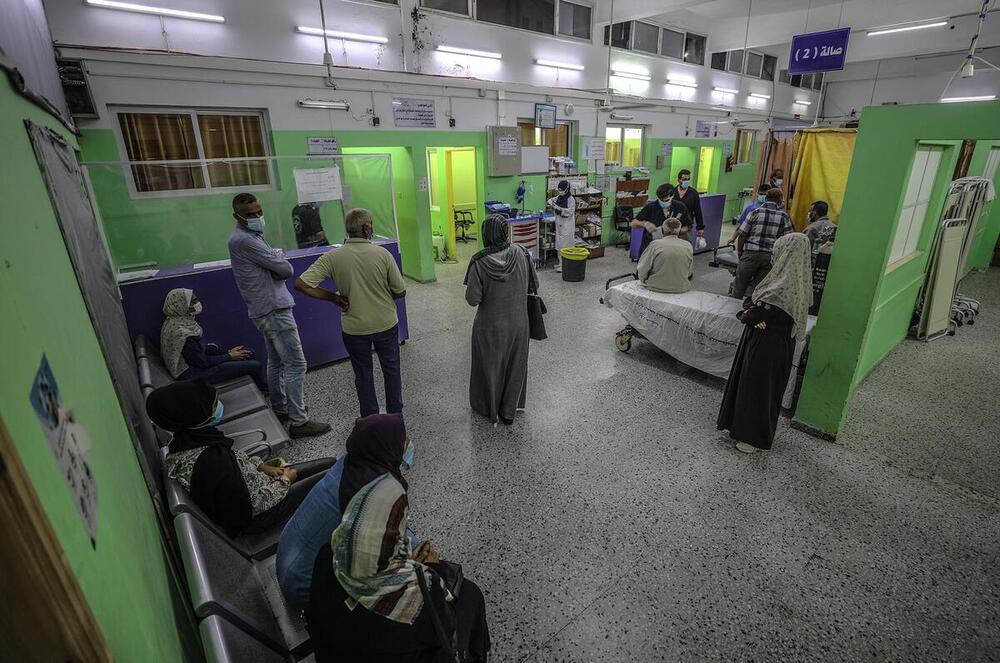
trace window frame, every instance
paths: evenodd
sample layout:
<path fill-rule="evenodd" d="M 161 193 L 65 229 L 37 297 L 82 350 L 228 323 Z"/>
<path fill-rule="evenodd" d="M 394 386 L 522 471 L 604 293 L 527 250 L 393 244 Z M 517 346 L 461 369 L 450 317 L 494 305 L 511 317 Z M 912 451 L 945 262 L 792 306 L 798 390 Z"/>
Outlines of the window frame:
<path fill-rule="evenodd" d="M 933 211 L 931 206 L 937 194 L 935 188 L 942 176 L 942 167 L 948 159 L 950 144 L 932 141 L 918 141 L 909 165 L 908 174 L 899 204 L 896 210 L 884 273 L 889 274 L 926 252 L 926 245 L 922 237 L 928 217 L 939 217 L 941 212 L 939 204 Z M 922 190 L 917 192 L 912 208 L 925 206 L 924 215 L 912 251 L 906 253 L 906 245 L 914 227 L 912 214 L 907 229 L 907 238 L 903 239 L 902 254 L 894 258 L 892 252 L 901 228 L 900 223 L 907 207 L 906 199 L 918 155 L 922 149 L 939 153 L 937 167 L 929 186 L 930 191 L 924 204 L 920 202 Z M 920 183 L 926 182 L 926 160 Z M 938 202 L 943 204 L 944 198 L 939 198 Z"/>
<path fill-rule="evenodd" d="M 588 1 L 574 0 L 566 0 L 567 4 L 570 4 L 588 9 L 590 13 L 590 18 L 588 30 L 588 35 L 586 38 L 569 35 L 560 32 L 559 28 L 559 24 L 561 13 L 561 6 L 564 0 L 557 0 L 555 12 L 555 37 L 571 39 L 583 42 L 592 43 L 594 32 L 594 7 L 592 3 Z M 534 33 L 537 34 L 546 34 L 544 33 Z"/>
<path fill-rule="evenodd" d="M 762 52 L 751 49 L 747 49 L 744 53 L 743 70 L 744 68 L 743 74 L 750 77 L 760 80 L 763 72 L 763 66 L 765 54 Z M 760 67 L 756 74 L 748 72 L 751 55 L 752 56 L 756 56 L 760 58 Z"/>
<path fill-rule="evenodd" d="M 639 164 L 627 166 L 619 162 L 617 167 L 623 170 L 642 167 L 644 163 L 645 155 L 645 147 L 647 129 L 646 125 L 610 123 L 605 124 L 604 137 L 607 144 L 607 129 L 619 129 L 619 139 L 622 146 L 622 156 L 624 156 L 625 134 L 625 129 L 639 129 L 641 133 L 640 140 L 640 147 Z"/>
<path fill-rule="evenodd" d="M 634 52 L 646 55 L 661 56 L 660 47 L 662 32 L 662 26 L 642 20 L 632 20 L 632 24 L 630 44 L 630 49 Z M 636 36 L 637 32 L 636 28 L 639 23 L 647 28 L 653 28 L 656 33 L 655 45 L 653 51 L 648 51 L 635 48 Z"/>
<path fill-rule="evenodd" d="M 424 6 L 422 0 L 417 0 L 417 9 L 422 12 L 431 13 L 458 20 L 466 20 L 507 29 L 520 31 L 528 34 L 581 43 L 593 44 L 594 34 L 594 4 L 592 0 L 566 0 L 571 4 L 590 9 L 590 15 L 589 38 L 583 38 L 564 34 L 559 31 L 560 4 L 563 0 L 554 0 L 553 33 L 542 32 L 516 26 L 510 26 L 479 19 L 478 15 L 477 0 L 466 0 L 467 13 L 460 13 Z M 373 0 L 357 0 L 369 3 L 391 5 Z"/>
<path fill-rule="evenodd" d="M 660 26 L 658 55 L 661 57 L 674 60 L 684 61 L 685 46 L 687 38 L 687 34 L 685 31 L 665 26 Z M 668 31 L 677 34 L 681 36 L 680 58 L 675 56 L 663 53 L 662 51 L 664 43 L 663 35 L 664 31 Z"/>
<path fill-rule="evenodd" d="M 428 7 L 424 5 L 424 0 L 417 0 L 417 8 L 421 11 L 436 13 L 446 16 L 453 17 L 459 17 L 474 20 L 476 20 L 474 15 L 475 7 L 475 0 L 466 0 L 466 13 L 461 13 L 453 12 L 449 10 L 432 7 Z"/>
<path fill-rule="evenodd" d="M 604 41 L 603 29 L 598 44 L 622 51 L 625 51 L 647 57 L 653 57 L 685 64 L 691 66 L 707 66 L 704 61 L 700 63 L 688 60 L 684 56 L 686 49 L 686 43 L 689 35 L 705 40 L 704 52 L 706 57 L 710 55 L 708 48 L 708 37 L 679 27 L 640 19 L 624 21 L 602 25 L 604 29 L 608 30 L 608 42 Z M 636 23 L 640 23 L 658 28 L 656 53 L 634 48 Z M 663 30 L 683 34 L 682 50 L 680 58 L 662 54 Z M 610 34 L 613 25 L 626 24 L 632 24 L 629 30 L 629 37 L 626 46 L 615 46 L 611 44 Z"/>
<path fill-rule="evenodd" d="M 575 155 L 576 121 L 572 120 L 556 119 L 556 127 L 567 126 L 567 150 L 569 153 L 564 156 L 575 161 Z M 544 130 L 534 125 L 534 117 L 528 117 L 524 118 L 520 117 L 515 120 L 519 130 L 522 124 L 531 124 L 536 132 L 542 131 L 541 135 L 544 140 Z M 539 146 L 546 146 L 542 142 Z"/>
<path fill-rule="evenodd" d="M 213 195 L 221 193 L 247 191 L 252 192 L 276 190 L 276 177 L 273 160 L 274 155 L 271 143 L 271 132 L 266 109 L 213 108 L 158 106 L 108 106 L 114 118 L 114 132 L 125 173 L 130 199 L 147 199 L 207 195 Z M 153 114 L 190 115 L 199 158 L 192 160 L 129 161 L 127 146 L 118 114 Z M 229 159 L 206 159 L 197 115 L 235 115 L 258 116 L 265 153 L 262 157 L 245 157 Z M 206 186 L 201 188 L 164 190 L 160 191 L 139 191 L 134 180 L 133 165 L 172 165 L 197 165 L 200 169 Z M 212 187 L 208 166 L 209 161 L 261 161 L 266 161 L 269 181 L 268 185 L 241 185 L 229 187 Z"/>
<path fill-rule="evenodd" d="M 693 66 L 706 66 L 704 56 L 701 63 L 689 60 L 687 57 L 688 50 L 687 45 L 687 40 L 692 36 L 704 40 L 703 53 L 705 57 L 709 54 L 708 45 L 708 36 L 685 30 L 684 47 L 682 54 L 682 61 Z"/>
<path fill-rule="evenodd" d="M 748 129 L 738 128 L 736 138 L 734 142 L 733 151 L 735 158 L 735 165 L 747 165 L 753 163 L 753 155 L 754 145 L 756 141 L 756 135 L 757 131 L 753 129 Z M 746 161 L 740 159 L 741 149 L 741 138 L 744 136 L 749 136 L 749 147 Z"/>

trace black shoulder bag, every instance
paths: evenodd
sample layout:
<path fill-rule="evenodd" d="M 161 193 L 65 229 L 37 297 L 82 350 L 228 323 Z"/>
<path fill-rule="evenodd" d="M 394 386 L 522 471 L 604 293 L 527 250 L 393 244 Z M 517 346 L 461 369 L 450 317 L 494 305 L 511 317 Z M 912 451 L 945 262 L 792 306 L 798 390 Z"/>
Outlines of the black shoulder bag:
<path fill-rule="evenodd" d="M 424 600 L 425 608 L 429 610 L 431 619 L 441 645 L 443 656 L 438 660 L 458 663 L 464 663 L 463 658 L 457 647 L 457 634 L 452 634 L 451 638 L 445 632 L 441 619 L 426 582 L 425 574 L 418 568 L 416 573 L 420 589 Z"/>
<path fill-rule="evenodd" d="M 527 299 L 527 309 L 529 324 L 529 335 L 530 339 L 539 341 L 547 339 L 547 335 L 543 317 L 547 310 L 541 297 L 535 292 L 528 292 Z M 526 252 L 530 276 L 531 262 L 531 256 Z"/>

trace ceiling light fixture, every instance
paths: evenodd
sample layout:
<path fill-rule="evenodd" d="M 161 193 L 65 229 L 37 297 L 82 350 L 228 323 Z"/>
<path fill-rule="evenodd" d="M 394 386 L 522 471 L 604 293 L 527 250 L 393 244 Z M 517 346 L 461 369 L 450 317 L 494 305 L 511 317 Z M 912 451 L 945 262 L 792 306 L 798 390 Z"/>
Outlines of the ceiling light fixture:
<path fill-rule="evenodd" d="M 472 49 L 456 47 L 444 45 L 440 45 L 435 49 L 440 52 L 492 59 L 501 60 L 503 54 L 494 52 L 483 51 Z"/>
<path fill-rule="evenodd" d="M 735 89 L 726 88 L 718 87 L 713 87 L 713 90 L 720 93 L 727 94 L 735 95 L 739 93 L 739 91 Z"/>
<path fill-rule="evenodd" d="M 305 99 L 299 99 L 297 103 L 298 107 L 316 109 L 337 110 L 348 111 L 350 108 L 350 104 L 346 101 L 335 101 L 315 100 L 307 98 Z"/>
<path fill-rule="evenodd" d="M 615 77 L 644 81 L 650 81 L 652 76 L 638 72 L 618 70 L 613 70 L 611 74 Z"/>
<path fill-rule="evenodd" d="M 947 20 L 929 23 L 899 26 L 895 27 L 889 26 L 882 28 L 877 28 L 867 31 L 867 36 L 873 36 L 920 30 L 944 26 L 948 24 Z"/>
<path fill-rule="evenodd" d="M 326 37 L 351 41 L 382 44 L 388 43 L 388 38 L 379 36 L 332 30 L 325 30 Z M 296 26 L 296 32 L 303 34 L 322 37 L 325 34 L 323 29 L 303 26 Z"/>
<path fill-rule="evenodd" d="M 759 93 L 751 92 L 753 93 L 749 93 L 749 96 L 753 98 L 759 99 L 766 100 L 771 98 L 770 95 Z"/>
<path fill-rule="evenodd" d="M 102 8 L 172 17 L 218 23 L 224 23 L 225 19 L 223 16 L 166 8 L 109 0 L 85 0 L 86 5 Z"/>
<path fill-rule="evenodd" d="M 672 78 L 668 77 L 667 81 L 667 85 L 674 86 L 678 86 L 688 88 L 698 88 L 698 83 L 691 81 L 682 79 Z"/>
<path fill-rule="evenodd" d="M 576 64 L 567 63 L 544 59 L 535 59 L 534 62 L 536 65 L 546 67 L 558 69 L 564 69 L 578 71 L 584 71 L 584 66 Z"/>
<path fill-rule="evenodd" d="M 807 106 L 811 105 L 811 101 L 804 100 L 800 100 L 796 99 L 795 101 L 794 99 L 794 104 L 806 105 Z"/>
<path fill-rule="evenodd" d="M 994 100 L 998 97 L 995 95 L 982 95 L 978 96 L 950 97 L 940 98 L 941 103 L 954 103 L 976 101 L 987 101 Z"/>

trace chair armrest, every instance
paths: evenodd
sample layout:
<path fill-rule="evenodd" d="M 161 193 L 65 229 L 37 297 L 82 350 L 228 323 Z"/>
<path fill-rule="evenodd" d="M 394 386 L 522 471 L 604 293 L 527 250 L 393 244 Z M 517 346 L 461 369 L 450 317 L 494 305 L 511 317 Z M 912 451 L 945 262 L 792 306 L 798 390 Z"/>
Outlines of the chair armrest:
<path fill-rule="evenodd" d="M 265 452 L 265 460 L 269 459 L 274 457 L 274 452 L 272 448 L 268 443 L 262 441 L 243 448 L 242 450 L 249 456 L 259 455 Z"/>
<path fill-rule="evenodd" d="M 267 433 L 262 429 L 251 429 L 244 431 L 239 431 L 225 434 L 228 437 L 233 438 L 242 437 L 255 434 L 259 434 L 261 438 L 260 442 L 265 442 L 267 439 Z"/>

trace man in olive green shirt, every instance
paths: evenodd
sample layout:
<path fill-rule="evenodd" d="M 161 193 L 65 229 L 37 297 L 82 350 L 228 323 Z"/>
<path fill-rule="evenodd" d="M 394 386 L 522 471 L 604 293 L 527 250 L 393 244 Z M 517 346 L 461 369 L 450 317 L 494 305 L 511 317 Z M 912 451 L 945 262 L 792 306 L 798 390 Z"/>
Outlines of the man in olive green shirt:
<path fill-rule="evenodd" d="M 396 300 L 405 297 L 405 284 L 393 256 L 385 249 L 371 243 L 373 220 L 368 209 L 351 209 L 344 218 L 348 237 L 345 244 L 324 254 L 295 281 L 295 288 L 307 296 L 332 302 L 341 308 L 343 339 L 351 360 L 362 417 L 379 413 L 379 406 L 375 389 L 371 351 L 373 347 L 379 359 L 384 378 L 387 413 L 401 413 L 403 408 Z M 336 293 L 318 286 L 326 279 L 332 280 L 339 289 Z"/>
<path fill-rule="evenodd" d="M 690 290 L 693 273 L 693 248 L 691 242 L 682 236 L 686 231 L 678 218 L 670 218 L 663 223 L 660 229 L 663 237 L 650 243 L 641 256 L 637 270 L 640 281 L 650 290 L 663 293 L 682 293 Z"/>

